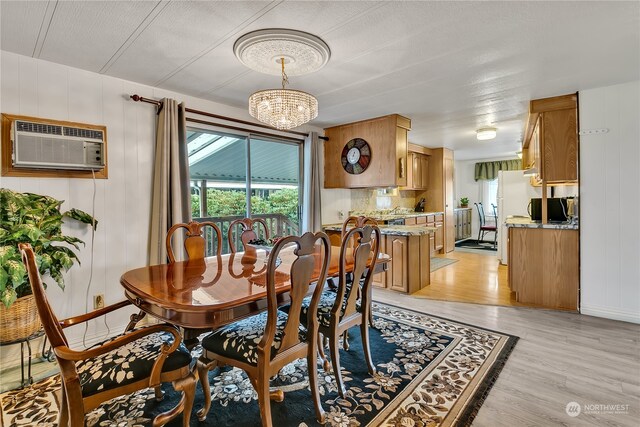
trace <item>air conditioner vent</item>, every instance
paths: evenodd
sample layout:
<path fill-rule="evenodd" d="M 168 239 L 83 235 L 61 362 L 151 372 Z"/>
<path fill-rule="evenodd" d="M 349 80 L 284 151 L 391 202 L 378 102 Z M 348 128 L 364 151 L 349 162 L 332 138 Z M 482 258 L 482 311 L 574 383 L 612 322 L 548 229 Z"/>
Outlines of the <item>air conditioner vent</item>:
<path fill-rule="evenodd" d="M 40 123 L 29 122 L 23 121 L 16 121 L 16 130 L 22 132 L 27 132 L 43 134 L 54 135 L 62 135 L 62 126 Z"/>
<path fill-rule="evenodd" d="M 102 140 L 103 138 L 103 133 L 102 131 L 87 129 L 78 128 L 70 127 L 64 127 L 63 131 L 65 136 L 69 136 L 76 137 L 93 139 Z"/>

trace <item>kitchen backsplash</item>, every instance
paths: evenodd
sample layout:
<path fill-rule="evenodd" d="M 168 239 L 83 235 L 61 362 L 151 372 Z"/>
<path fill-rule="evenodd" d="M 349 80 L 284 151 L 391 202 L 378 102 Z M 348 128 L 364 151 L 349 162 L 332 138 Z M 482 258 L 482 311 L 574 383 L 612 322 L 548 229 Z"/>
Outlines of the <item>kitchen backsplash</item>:
<path fill-rule="evenodd" d="M 353 189 L 351 192 L 351 211 L 370 211 L 386 209 L 392 209 L 396 207 L 405 208 L 410 208 L 412 212 L 416 203 L 414 191 L 395 190 L 395 194 L 391 194 L 379 195 L 378 189 Z"/>

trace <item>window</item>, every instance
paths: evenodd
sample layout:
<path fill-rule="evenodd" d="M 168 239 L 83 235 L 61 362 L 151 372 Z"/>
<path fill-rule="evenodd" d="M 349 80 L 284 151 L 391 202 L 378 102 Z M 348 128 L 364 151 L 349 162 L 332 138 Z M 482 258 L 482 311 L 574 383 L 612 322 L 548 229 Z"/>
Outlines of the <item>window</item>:
<path fill-rule="evenodd" d="M 301 179 L 301 163 L 302 145 L 247 135 L 235 135 L 209 130 L 189 129 L 187 135 L 191 190 L 191 202 L 192 216 L 194 220 L 211 221 L 219 226 L 223 235 L 223 253 L 229 253 L 228 244 L 226 240 L 229 225 L 233 220 L 248 217 L 265 219 L 271 237 L 298 233 L 300 221 Z M 236 241 L 236 247 L 241 248 L 241 243 Z M 211 242 L 209 235 L 206 241 Z M 213 252 L 208 248 L 208 254 Z"/>
<path fill-rule="evenodd" d="M 492 180 L 483 180 L 482 197 L 482 203 L 484 208 L 485 216 L 488 217 L 494 217 L 494 210 L 492 206 L 495 206 L 497 210 L 497 202 L 498 182 L 497 178 Z"/>

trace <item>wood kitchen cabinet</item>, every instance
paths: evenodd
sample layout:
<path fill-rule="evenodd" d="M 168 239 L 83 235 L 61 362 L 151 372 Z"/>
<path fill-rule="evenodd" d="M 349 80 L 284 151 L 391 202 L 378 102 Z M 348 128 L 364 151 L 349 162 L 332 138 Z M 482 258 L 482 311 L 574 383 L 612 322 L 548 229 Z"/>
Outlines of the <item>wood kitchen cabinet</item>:
<path fill-rule="evenodd" d="M 428 171 L 429 157 L 430 156 L 415 152 L 409 152 L 409 163 L 411 166 L 408 171 L 407 185 L 406 190 L 424 190 L 428 189 L 429 179 Z"/>
<path fill-rule="evenodd" d="M 509 285 L 512 291 L 516 293 L 516 301 L 557 309 L 578 310 L 579 281 L 579 230 L 540 228 L 529 228 L 509 227 L 508 232 Z"/>
<path fill-rule="evenodd" d="M 408 163 L 408 132 L 411 128 L 411 120 L 400 115 L 395 114 L 377 118 L 333 127 L 325 129 L 325 136 L 329 138 L 324 144 L 324 188 L 354 188 L 407 186 L 409 170 L 414 166 Z M 343 167 L 341 158 L 344 147 L 351 139 L 360 138 L 366 141 L 370 148 L 370 164 L 361 174 L 351 174 L 346 172 Z"/>
<path fill-rule="evenodd" d="M 577 93 L 556 97 L 534 100 L 530 102 L 529 114 L 527 124 L 525 128 L 523 144 L 523 164 L 526 169 L 536 168 L 537 172 L 535 178 L 539 183 L 543 181 L 549 184 L 576 182 L 578 178 L 578 170 L 577 166 L 578 154 L 577 99 Z"/>

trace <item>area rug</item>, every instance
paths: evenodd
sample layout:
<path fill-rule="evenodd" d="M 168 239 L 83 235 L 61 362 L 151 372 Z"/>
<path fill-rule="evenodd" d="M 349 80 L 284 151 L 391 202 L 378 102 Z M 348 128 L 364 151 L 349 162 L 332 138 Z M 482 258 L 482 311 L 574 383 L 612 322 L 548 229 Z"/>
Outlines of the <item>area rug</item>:
<path fill-rule="evenodd" d="M 432 257 L 430 260 L 430 272 L 433 272 L 448 265 L 449 265 L 459 261 L 455 259 L 453 259 L 436 257 Z"/>
<path fill-rule="evenodd" d="M 492 242 L 481 241 L 479 244 L 476 240 L 466 240 L 459 242 L 455 243 L 455 248 L 460 248 L 489 251 L 493 252 L 497 252 L 497 246 L 494 246 Z"/>
<path fill-rule="evenodd" d="M 339 398 L 332 373 L 325 373 L 319 365 L 320 392 L 327 417 L 326 426 L 469 426 L 474 418 L 516 343 L 517 337 L 430 315 L 379 303 L 373 303 L 375 329 L 371 330 L 371 344 L 377 372 L 374 376 L 368 374 L 361 347 L 359 329 L 349 330 L 350 351 L 341 350 L 342 374 L 348 391 L 345 399 Z M 260 426 L 257 396 L 243 372 L 234 368 L 211 371 L 210 376 L 213 405 L 205 422 L 200 423 L 194 413 L 203 405 L 202 391 L 199 386 L 190 425 L 215 426 Z M 0 394 L 3 426 L 55 425 L 58 408 L 59 376 L 54 376 L 25 389 Z M 299 427 L 317 425 L 309 392 L 306 360 L 299 360 L 283 368 L 271 385 L 285 390 L 285 402 L 272 404 L 273 425 Z M 87 426 L 106 426 L 117 425 L 136 426 L 149 425 L 152 416 L 175 405 L 179 395 L 168 385 L 163 387 L 166 393 L 163 402 L 155 402 L 153 390 L 144 390 L 133 395 L 112 400 L 87 416 Z M 180 417 L 169 425 L 181 425 Z"/>

